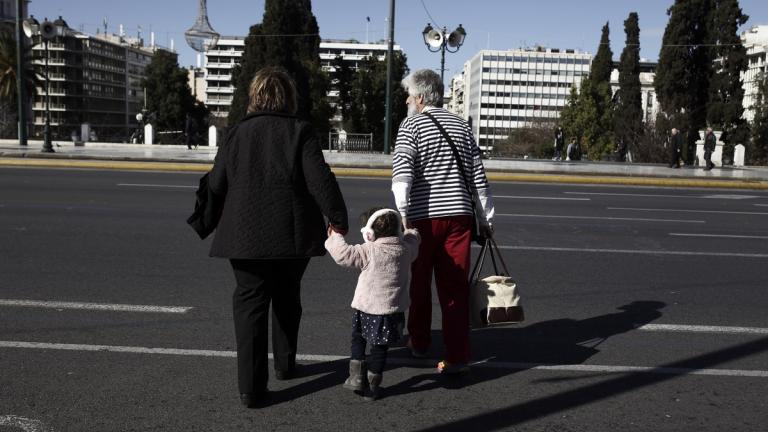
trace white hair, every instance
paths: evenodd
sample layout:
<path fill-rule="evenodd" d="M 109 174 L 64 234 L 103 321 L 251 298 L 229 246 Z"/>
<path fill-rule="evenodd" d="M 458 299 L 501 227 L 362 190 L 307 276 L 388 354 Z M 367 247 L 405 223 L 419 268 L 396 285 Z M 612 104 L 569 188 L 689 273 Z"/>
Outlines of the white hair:
<path fill-rule="evenodd" d="M 439 75 L 435 72 L 429 69 L 421 69 L 410 74 L 403 79 L 401 84 L 410 96 L 416 97 L 420 96 L 424 98 L 424 104 L 430 106 L 441 107 L 443 104 L 443 91 L 444 87 Z"/>

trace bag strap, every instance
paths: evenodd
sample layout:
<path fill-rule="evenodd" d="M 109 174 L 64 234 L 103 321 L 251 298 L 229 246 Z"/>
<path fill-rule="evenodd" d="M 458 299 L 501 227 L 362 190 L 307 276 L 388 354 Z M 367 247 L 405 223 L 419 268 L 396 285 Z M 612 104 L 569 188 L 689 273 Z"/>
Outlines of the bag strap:
<path fill-rule="evenodd" d="M 496 242 L 493 238 L 489 238 L 488 241 L 490 244 L 489 249 L 491 253 L 491 258 L 493 262 L 495 272 L 498 274 L 498 270 L 497 269 L 494 255 L 498 258 L 501 264 L 504 271 L 504 276 L 510 276 L 507 266 L 504 260 L 500 250 Z"/>
<path fill-rule="evenodd" d="M 465 184 L 465 185 L 474 209 L 475 205 L 474 198 L 474 193 L 473 193 L 466 175 L 466 171 L 457 148 L 453 140 L 443 127 L 431 113 L 427 112 L 421 112 L 434 123 L 444 138 L 448 143 L 457 162 L 458 167 Z"/>
<path fill-rule="evenodd" d="M 479 253 L 471 274 L 470 281 L 470 289 L 474 286 L 476 281 L 478 280 L 484 264 L 486 254 L 489 249 L 489 242 L 487 239 L 483 244 Z"/>

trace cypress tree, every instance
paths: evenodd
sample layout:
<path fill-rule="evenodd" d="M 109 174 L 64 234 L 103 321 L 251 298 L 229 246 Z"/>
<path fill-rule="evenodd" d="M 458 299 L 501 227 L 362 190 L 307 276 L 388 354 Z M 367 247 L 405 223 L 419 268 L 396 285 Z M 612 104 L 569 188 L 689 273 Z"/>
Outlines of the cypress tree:
<path fill-rule="evenodd" d="M 612 91 L 610 83 L 610 78 L 613 67 L 612 52 L 610 45 L 610 29 L 607 22 L 602 28 L 600 43 L 595 57 L 592 63 L 589 76 L 582 85 L 582 107 L 588 110 L 585 114 L 590 118 L 593 124 L 587 126 L 588 133 L 585 133 L 586 143 L 589 157 L 593 160 L 598 160 L 609 154 L 613 146 L 613 112 Z"/>
<path fill-rule="evenodd" d="M 612 51 L 610 47 L 610 32 L 609 23 L 607 22 L 602 28 L 600 43 L 595 57 L 593 60 L 590 71 L 590 75 L 592 82 L 596 84 L 605 82 L 610 83 L 610 78 L 613 66 L 612 65 Z"/>
<path fill-rule="evenodd" d="M 745 143 L 748 138 L 748 126 L 743 117 L 743 104 L 744 92 L 741 74 L 748 68 L 746 50 L 741 41 L 738 33 L 739 27 L 748 21 L 748 16 L 742 13 L 738 0 L 715 0 L 715 6 L 712 19 L 713 41 L 717 44 L 713 49 L 714 60 L 707 113 L 707 119 L 710 126 L 723 131 L 723 140 L 725 144 L 723 151 L 723 160 L 732 161 L 734 145 L 738 143 Z"/>
<path fill-rule="evenodd" d="M 751 129 L 752 133 L 752 142 L 747 152 L 747 156 L 752 163 L 757 164 L 768 164 L 768 75 L 762 73 L 757 77 L 758 89 L 753 107 L 754 111 L 754 116 Z"/>
<path fill-rule="evenodd" d="M 643 131 L 641 85 L 639 76 L 640 72 L 640 56 L 638 14 L 632 11 L 624 22 L 626 37 L 626 45 L 620 57 L 619 72 L 619 86 L 616 111 L 614 120 L 616 138 L 619 145 L 620 157 L 623 161 L 626 150 L 636 149 Z"/>
<path fill-rule="evenodd" d="M 235 86 L 235 92 L 229 115 L 229 124 L 233 124 L 246 115 L 248 97 L 248 89 L 251 79 L 258 70 L 266 66 L 277 66 L 285 68 L 296 81 L 298 96 L 298 106 L 297 115 L 301 118 L 312 122 L 318 133 L 323 134 L 329 129 L 329 120 L 332 110 L 327 101 L 328 78 L 321 69 L 319 57 L 319 30 L 316 19 L 312 12 L 311 0 L 266 0 L 262 23 L 252 26 L 245 41 L 245 49 L 241 65 L 233 73 L 233 82 Z"/>
<path fill-rule="evenodd" d="M 350 91 L 351 99 L 355 109 L 350 111 L 350 126 L 353 133 L 373 133 L 374 141 L 374 150 L 383 150 L 385 107 L 387 73 L 386 60 L 381 61 L 373 57 L 367 57 L 361 64 L 353 79 Z M 391 81 L 393 111 L 391 136 L 395 136 L 397 128 L 408 112 L 406 104 L 407 94 L 400 83 L 408 71 L 406 55 L 395 51 L 393 59 L 392 83 Z"/>
<path fill-rule="evenodd" d="M 705 127 L 710 78 L 712 67 L 712 56 L 709 47 L 712 41 L 709 24 L 714 0 L 677 0 L 668 10 L 669 20 L 665 29 L 654 85 L 663 115 L 667 117 L 671 126 L 680 129 L 684 135 L 683 157 L 687 161 L 692 161 L 694 143 L 699 138 L 698 131 Z"/>
<path fill-rule="evenodd" d="M 336 104 L 339 112 L 342 118 L 342 123 L 346 122 L 349 118 L 349 114 L 351 110 L 352 104 L 351 88 L 353 79 L 356 72 L 350 68 L 348 63 L 343 60 L 341 56 L 337 56 L 333 61 L 334 70 L 331 74 L 331 83 L 338 92 L 338 96 Z"/>
<path fill-rule="evenodd" d="M 184 130 L 185 122 L 187 113 L 195 114 L 195 100 L 188 83 L 187 71 L 178 65 L 177 55 L 166 51 L 160 50 L 155 53 L 145 71 L 145 77 L 142 82 L 142 86 L 147 90 L 147 109 L 156 116 L 154 125 L 158 131 L 167 130 Z"/>

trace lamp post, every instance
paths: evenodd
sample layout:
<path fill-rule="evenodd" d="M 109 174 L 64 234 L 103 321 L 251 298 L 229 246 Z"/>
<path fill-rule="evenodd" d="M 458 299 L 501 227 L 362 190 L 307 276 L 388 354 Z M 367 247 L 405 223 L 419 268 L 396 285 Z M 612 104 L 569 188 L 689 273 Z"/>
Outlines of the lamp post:
<path fill-rule="evenodd" d="M 449 34 L 444 26 L 442 30 L 434 28 L 428 23 L 422 33 L 425 44 L 430 52 L 441 52 L 441 82 L 444 78 L 445 62 L 445 51 L 453 53 L 457 52 L 463 43 L 466 36 L 466 32 L 461 24 Z"/>
<path fill-rule="evenodd" d="M 16 5 L 16 38 L 17 60 L 17 93 L 18 115 L 18 137 L 20 146 L 27 146 L 27 132 L 26 109 L 27 102 L 25 84 L 25 66 L 24 62 L 25 58 L 23 38 L 24 33 L 23 26 L 23 7 L 22 0 L 17 0 Z"/>
<path fill-rule="evenodd" d="M 45 109 L 44 141 L 42 151 L 49 153 L 55 152 L 52 146 L 50 123 L 50 101 L 49 56 L 49 45 L 50 41 L 60 36 L 64 36 L 68 27 L 66 23 L 61 16 L 56 20 L 52 22 L 47 19 L 41 24 L 32 16 L 23 22 L 23 29 L 26 36 L 31 39 L 36 36 L 40 36 L 45 43 L 45 90 L 46 88 Z"/>

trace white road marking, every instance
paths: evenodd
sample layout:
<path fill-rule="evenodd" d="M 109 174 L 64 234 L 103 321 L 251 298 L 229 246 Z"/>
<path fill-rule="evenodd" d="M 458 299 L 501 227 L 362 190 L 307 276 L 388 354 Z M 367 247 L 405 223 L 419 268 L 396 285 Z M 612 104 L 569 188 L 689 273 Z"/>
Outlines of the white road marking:
<path fill-rule="evenodd" d="M 527 196 L 520 196 L 498 195 L 494 195 L 493 198 L 519 199 L 526 199 L 549 200 L 559 200 L 582 201 L 590 201 L 590 198 L 575 198 L 553 197 Z"/>
<path fill-rule="evenodd" d="M 565 194 L 580 195 L 612 196 L 618 196 L 641 197 L 649 197 L 672 198 L 701 198 L 700 196 L 686 195 L 675 195 L 653 194 L 643 194 L 621 193 L 594 192 L 580 192 L 566 191 Z"/>
<path fill-rule="evenodd" d="M 674 198 L 712 199 L 753 199 L 760 198 L 759 196 L 745 195 L 679 195 L 657 194 L 644 194 L 622 193 L 592 192 L 580 192 L 566 191 L 565 194 L 580 195 L 591 195 L 614 196 L 645 197 Z"/>
<path fill-rule="evenodd" d="M 669 233 L 670 236 L 695 237 L 718 238 L 727 238 L 750 239 L 768 239 L 768 236 L 761 236 L 739 235 L 731 235 L 709 234 L 687 233 Z"/>
<path fill-rule="evenodd" d="M 154 313 L 168 313 L 183 314 L 189 312 L 194 307 L 174 306 L 133 305 L 129 304 L 116 304 L 77 302 L 47 301 L 0 299 L 0 306 L 25 307 L 63 309 L 97 310 L 108 311 L 131 312 Z"/>
<path fill-rule="evenodd" d="M 550 215 L 528 214 L 507 214 L 497 213 L 496 216 L 515 217 L 545 218 L 562 219 L 574 219 L 597 220 L 628 221 L 651 222 L 662 222 L 685 223 L 705 223 L 705 221 L 699 220 L 684 220 L 666 219 L 644 218 L 633 218 L 611 217 L 582 216 Z"/>
<path fill-rule="evenodd" d="M 583 248 L 555 247 L 519 246 L 506 246 L 500 245 L 498 249 L 517 250 L 544 251 L 561 252 L 578 252 L 597 253 L 620 254 L 662 255 L 694 256 L 732 257 L 749 258 L 757 258 L 759 259 L 768 258 L 768 254 L 748 253 L 714 252 L 686 251 L 643 250 L 635 249 L 628 250 L 622 249 Z M 473 245 L 479 249 L 479 246 Z"/>
<path fill-rule="evenodd" d="M 701 333 L 714 333 L 737 334 L 762 335 L 768 335 L 768 328 L 752 327 L 724 326 L 687 325 L 661 324 L 647 324 L 636 328 L 637 330 L 648 331 L 686 332 Z"/>
<path fill-rule="evenodd" d="M 167 185 L 161 184 L 140 184 L 122 183 L 118 183 L 117 186 L 128 187 L 138 187 L 171 188 L 196 189 L 197 189 L 197 186 L 191 185 Z"/>
<path fill-rule="evenodd" d="M 621 373 L 640 373 L 690 375 L 725 376 L 768 378 L 768 371 L 758 370 L 712 369 L 679 368 L 609 365 L 589 365 L 579 364 L 545 365 L 537 363 L 499 362 L 485 360 L 478 362 L 472 363 L 472 367 L 500 369 L 525 369 L 582 372 Z M 33 349 L 123 353 L 176 355 L 235 358 L 236 351 L 196 350 L 99 345 L 64 344 L 12 341 L 0 341 L 0 348 L 10 348 Z M 342 361 L 347 360 L 349 356 L 319 355 L 299 355 L 295 356 L 299 361 L 322 362 Z M 433 365 L 435 360 L 388 357 L 388 363 L 406 366 L 416 366 Z M 273 358 L 272 353 L 268 357 Z"/>
<path fill-rule="evenodd" d="M 705 210 L 672 209 L 648 208 L 617 207 L 607 207 L 608 210 L 636 211 L 651 212 L 655 211 L 658 212 L 673 212 L 696 213 L 724 214 L 741 215 L 768 215 L 768 213 L 762 212 L 743 212 L 727 211 Z"/>
<path fill-rule="evenodd" d="M 716 194 L 712 195 L 706 195 L 701 198 L 708 199 L 729 199 L 733 200 L 752 199 L 759 198 L 758 196 L 746 195 L 723 194 Z"/>
<path fill-rule="evenodd" d="M 19 429 L 25 432 L 53 432 L 52 428 L 47 427 L 44 423 L 39 420 L 31 419 L 23 417 L 11 415 L 0 416 L 0 426 L 2 426 Z"/>
<path fill-rule="evenodd" d="M 754 206 L 767 207 L 768 207 L 768 204 L 753 204 Z"/>

